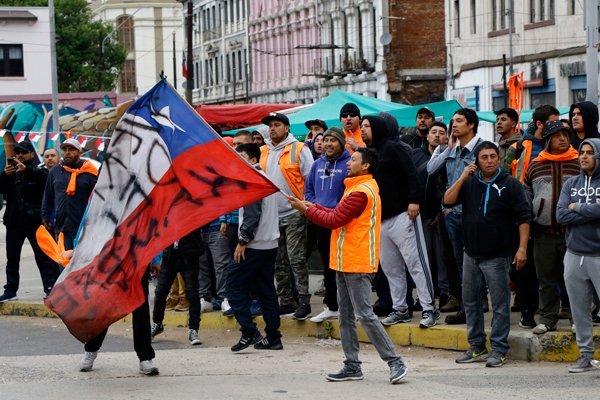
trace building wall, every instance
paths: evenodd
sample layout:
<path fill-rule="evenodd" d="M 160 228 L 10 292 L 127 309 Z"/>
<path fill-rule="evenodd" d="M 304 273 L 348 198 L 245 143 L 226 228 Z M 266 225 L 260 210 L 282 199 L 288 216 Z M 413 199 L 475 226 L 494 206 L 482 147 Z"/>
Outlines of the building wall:
<path fill-rule="evenodd" d="M 446 0 L 446 34 L 449 70 L 447 96 L 452 98 L 466 93 L 478 93 L 477 109 L 482 110 L 493 110 L 503 106 L 503 69 L 502 58 L 504 54 L 509 65 L 511 52 L 509 28 L 512 24 L 514 30 L 512 36 L 513 72 L 523 72 L 527 88 L 524 95 L 524 108 L 533 108 L 542 103 L 549 103 L 558 107 L 567 106 L 585 96 L 585 40 L 583 2 L 562 0 L 546 1 L 543 14 L 539 8 L 540 2 L 534 3 L 535 9 L 532 16 L 530 1 L 514 1 L 513 23 L 510 19 L 510 1 L 490 0 L 484 1 Z M 500 10 L 504 2 L 506 10 Z M 554 2 L 554 9 L 549 8 Z"/>
<path fill-rule="evenodd" d="M 386 48 L 387 76 L 389 83 L 389 92 L 392 100 L 406 104 L 420 104 L 429 102 L 440 101 L 444 99 L 446 73 L 446 53 L 444 15 L 444 0 L 390 0 L 389 5 L 389 30 L 391 37 L 391 42 Z"/>
<path fill-rule="evenodd" d="M 111 23 L 116 27 L 118 17 L 129 16 L 133 22 L 134 40 L 134 49 L 130 50 L 127 58 L 135 67 L 135 91 L 130 93 L 142 95 L 154 86 L 158 81 L 160 72 L 163 70 L 169 82 L 173 85 L 175 75 L 178 83 L 177 88 L 180 93 L 184 93 L 182 85 L 184 79 L 182 75 L 182 59 L 185 43 L 183 25 L 183 13 L 182 4 L 175 0 L 152 1 L 96 0 L 89 4 L 97 19 Z M 173 55 L 175 55 L 175 70 L 173 66 Z M 175 39 L 175 49 L 173 49 L 173 35 Z M 117 91 L 122 94 L 120 86 Z"/>
<path fill-rule="evenodd" d="M 5 44 L 23 44 L 23 77 L 0 77 L 0 95 L 50 94 L 52 90 L 50 55 L 50 40 L 49 13 L 47 7 L 16 7 L 4 8 L 0 7 L 0 10 L 27 11 L 37 16 L 37 21 L 33 22 L 18 23 L 12 22 L 0 23 L 0 43 Z"/>

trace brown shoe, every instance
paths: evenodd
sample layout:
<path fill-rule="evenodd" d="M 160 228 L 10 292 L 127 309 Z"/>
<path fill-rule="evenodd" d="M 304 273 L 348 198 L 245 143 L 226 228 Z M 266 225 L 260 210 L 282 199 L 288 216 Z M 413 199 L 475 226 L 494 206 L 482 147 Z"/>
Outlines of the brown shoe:
<path fill-rule="evenodd" d="M 458 299 L 455 297 L 450 295 L 446 304 L 442 306 L 439 310 L 442 312 L 454 312 L 459 311 L 461 310 L 462 302 Z"/>
<path fill-rule="evenodd" d="M 179 299 L 173 298 L 168 298 L 166 304 L 165 311 L 170 311 L 175 309 L 175 308 L 179 303 Z"/>
<path fill-rule="evenodd" d="M 181 299 L 177 305 L 174 308 L 175 311 L 179 311 L 183 312 L 184 311 L 188 311 L 189 309 L 190 304 L 188 300 L 186 299 Z"/>

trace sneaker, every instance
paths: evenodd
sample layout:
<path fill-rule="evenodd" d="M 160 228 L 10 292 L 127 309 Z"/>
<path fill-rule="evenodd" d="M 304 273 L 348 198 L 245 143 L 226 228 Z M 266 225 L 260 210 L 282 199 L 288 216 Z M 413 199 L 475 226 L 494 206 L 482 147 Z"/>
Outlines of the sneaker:
<path fill-rule="evenodd" d="M 139 372 L 142 374 L 150 376 L 158 375 L 159 373 L 159 369 L 154 365 L 153 360 L 143 360 L 145 361 L 140 361 L 139 366 Z"/>
<path fill-rule="evenodd" d="M 556 327 L 551 327 L 545 324 L 539 324 L 533 328 L 532 332 L 535 334 L 544 334 L 550 331 L 555 331 L 556 329 Z"/>
<path fill-rule="evenodd" d="M 594 369 L 597 362 L 591 355 L 581 355 L 575 363 L 569 367 L 568 371 L 571 373 L 579 373 L 589 371 Z"/>
<path fill-rule="evenodd" d="M 561 307 L 558 316 L 559 319 L 570 319 L 571 317 L 571 313 L 570 308 L 566 307 Z"/>
<path fill-rule="evenodd" d="M 361 370 L 354 371 L 350 369 L 345 365 L 341 370 L 335 373 L 331 373 L 326 375 L 326 379 L 330 381 L 344 381 L 359 380 L 363 380 L 364 377 Z"/>
<path fill-rule="evenodd" d="M 455 363 L 464 363 L 483 362 L 487 360 L 490 356 L 487 349 L 480 350 L 476 350 L 472 348 L 470 348 L 461 356 L 455 359 Z"/>
<path fill-rule="evenodd" d="M 599 369 L 600 369 L 600 361 L 598 360 L 591 360 L 590 363 L 594 368 Z"/>
<path fill-rule="evenodd" d="M 491 356 L 489 356 L 486 362 L 486 367 L 500 367 L 505 364 L 506 359 L 505 355 L 499 352 L 494 351 Z"/>
<path fill-rule="evenodd" d="M 223 316 L 230 317 L 234 316 L 234 311 L 232 307 L 230 307 L 230 308 L 222 313 Z"/>
<path fill-rule="evenodd" d="M 190 310 L 189 309 L 190 304 L 188 300 L 184 298 L 185 299 L 180 299 L 179 303 L 174 307 L 174 311 L 178 312 L 182 312 Z"/>
<path fill-rule="evenodd" d="M 201 297 L 200 302 L 201 313 L 205 313 L 208 312 L 213 311 L 213 307 L 211 303 L 205 299 Z"/>
<path fill-rule="evenodd" d="M 165 310 L 166 311 L 171 311 L 175 309 L 175 308 L 179 303 L 179 299 L 169 298 L 168 298 L 166 303 Z"/>
<path fill-rule="evenodd" d="M 320 313 L 314 317 L 310 318 L 310 321 L 316 323 L 320 323 L 326 320 L 334 319 L 338 319 L 339 317 L 339 311 L 330 311 L 328 307 L 324 307 L 324 310 Z"/>
<path fill-rule="evenodd" d="M 576 328 L 575 324 L 571 324 L 571 332 L 575 334 L 576 334 Z"/>
<path fill-rule="evenodd" d="M 395 310 L 380 322 L 385 326 L 389 326 L 400 323 L 406 323 L 411 321 L 411 317 L 408 311 L 408 310 L 403 311 L 399 311 Z"/>
<path fill-rule="evenodd" d="M 422 318 L 419 324 L 420 328 L 427 328 L 435 326 L 440 317 L 440 314 L 438 310 L 427 310 L 422 312 Z"/>
<path fill-rule="evenodd" d="M 217 311 L 221 310 L 222 306 L 222 301 L 220 298 L 216 298 L 212 300 L 212 305 L 213 311 Z"/>
<path fill-rule="evenodd" d="M 519 324 L 520 327 L 526 329 L 531 329 L 535 328 L 537 324 L 536 323 L 534 318 L 532 314 L 522 314 Z"/>
<path fill-rule="evenodd" d="M 0 296 L 0 303 L 6 302 L 9 301 L 14 301 L 18 300 L 18 298 L 16 294 L 6 293 L 6 292 Z"/>
<path fill-rule="evenodd" d="M 88 352 L 86 351 L 80 363 L 80 371 L 83 372 L 87 372 L 92 370 L 94 361 L 97 358 L 98 352 Z"/>
<path fill-rule="evenodd" d="M 455 312 L 460 311 L 462 306 L 462 302 L 454 296 L 450 295 L 448 298 L 447 302 L 442 306 L 441 305 L 439 311 L 444 312 Z"/>
<path fill-rule="evenodd" d="M 281 317 L 288 317 L 293 316 L 294 312 L 295 314 L 296 309 L 297 308 L 292 305 L 281 305 L 279 308 L 280 312 L 279 313 Z"/>
<path fill-rule="evenodd" d="M 464 309 L 460 309 L 456 314 L 446 316 L 445 321 L 445 323 L 449 325 L 466 324 L 466 315 Z"/>
<path fill-rule="evenodd" d="M 310 316 L 311 312 L 311 308 L 310 304 L 306 303 L 303 303 L 299 305 L 297 309 L 294 313 L 292 317 L 293 319 L 298 320 L 305 320 Z"/>
<path fill-rule="evenodd" d="M 161 323 L 154 323 L 151 329 L 151 338 L 153 338 L 158 335 L 164 331 L 164 325 Z"/>
<path fill-rule="evenodd" d="M 407 367 L 403 364 L 401 362 L 397 362 L 390 365 L 390 381 L 393 385 L 394 384 L 398 383 L 402 378 L 406 376 L 407 372 Z"/>
<path fill-rule="evenodd" d="M 230 306 L 227 298 L 224 298 L 221 304 L 221 311 L 224 313 L 231 309 L 231 306 Z"/>
<path fill-rule="evenodd" d="M 251 309 L 250 307 L 251 315 L 253 316 L 257 316 L 262 315 L 262 309 L 259 301 L 257 300 L 253 300 L 251 304 Z"/>
<path fill-rule="evenodd" d="M 259 343 L 263 338 L 261 334 L 257 331 L 251 336 L 249 336 L 242 334 L 241 338 L 239 339 L 238 343 L 231 347 L 231 351 L 234 352 L 238 352 L 247 348 L 251 345 Z"/>
<path fill-rule="evenodd" d="M 269 340 L 269 339 L 265 337 L 260 341 L 259 342 L 254 344 L 254 348 L 260 350 L 282 350 L 283 346 L 280 338 L 276 339 L 273 339 Z"/>
<path fill-rule="evenodd" d="M 200 338 L 199 340 L 198 330 L 193 329 L 189 329 L 188 335 L 188 339 L 189 339 L 191 345 L 200 345 L 201 343 Z"/>

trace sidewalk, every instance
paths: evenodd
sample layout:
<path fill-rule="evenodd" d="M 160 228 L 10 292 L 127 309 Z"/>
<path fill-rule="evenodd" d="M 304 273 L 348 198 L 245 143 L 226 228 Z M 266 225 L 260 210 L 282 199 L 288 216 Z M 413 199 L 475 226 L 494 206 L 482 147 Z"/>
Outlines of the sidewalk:
<path fill-rule="evenodd" d="M 512 359 L 534 361 L 575 361 L 579 356 L 574 335 L 571 331 L 569 321 L 564 319 L 560 321 L 556 332 L 551 332 L 544 335 L 535 335 L 529 330 L 518 327 L 520 313 L 511 313 L 511 330 L 509 338 L 510 351 L 507 356 Z M 443 323 L 446 314 L 442 314 L 440 325 L 427 329 L 418 328 L 420 313 L 416 313 L 411 323 L 400 324 L 385 328 L 393 342 L 401 346 L 420 346 L 430 348 L 464 351 L 468 348 L 465 325 L 447 325 Z M 19 315 L 37 317 L 57 317 L 44 306 L 42 301 L 43 293 L 39 272 L 35 264 L 31 248 L 27 242 L 23 248 L 20 271 L 21 277 L 17 301 L 0 304 L 0 315 Z M 309 321 L 296 321 L 290 318 L 284 318 L 281 322 L 281 329 L 284 336 L 332 337 L 339 339 L 339 326 L 337 321 L 329 321 L 322 324 L 316 324 Z M 220 312 L 202 313 L 201 329 L 223 329 L 238 330 L 234 318 L 222 316 Z M 168 326 L 187 326 L 187 312 L 178 312 L 170 311 L 166 313 L 164 323 Z M 5 267 L 6 263 L 4 229 L 0 233 L 0 284 L 5 284 Z M 319 313 L 323 307 L 323 297 L 311 296 L 312 315 Z M 321 275 L 310 275 L 310 288 L 312 294 L 318 287 Z M 490 326 L 492 312 L 485 313 L 486 326 Z M 359 339 L 368 343 L 368 339 L 359 327 Z M 600 328 L 594 331 L 595 338 L 600 338 Z M 257 320 L 259 326 L 264 327 L 260 316 Z M 153 299 L 153 289 L 151 285 L 151 302 Z M 600 358 L 600 351 L 596 351 L 596 356 Z M 129 321 L 129 315 L 123 321 Z"/>

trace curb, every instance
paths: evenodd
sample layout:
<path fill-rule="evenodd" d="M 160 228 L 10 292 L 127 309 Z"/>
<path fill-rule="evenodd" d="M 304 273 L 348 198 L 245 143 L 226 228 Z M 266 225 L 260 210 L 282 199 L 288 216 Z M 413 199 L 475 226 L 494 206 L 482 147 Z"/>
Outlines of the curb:
<path fill-rule="evenodd" d="M 509 335 L 509 341 L 510 349 L 507 357 L 514 360 L 533 361 L 570 362 L 575 361 L 580 355 L 575 340 L 575 334 L 566 331 L 550 332 L 543 335 L 535 335 L 530 331 L 512 330 Z M 464 351 L 469 347 L 466 336 L 466 329 L 464 325 L 451 326 L 447 325 L 439 325 L 426 329 L 419 328 L 418 324 L 410 323 L 404 323 L 384 328 L 394 343 L 401 346 L 417 346 L 436 349 Z M 320 324 L 313 323 L 309 321 L 299 321 L 288 318 L 281 318 L 281 329 L 284 336 L 327 338 L 339 339 L 339 324 L 337 320 L 326 321 Z M 12 302 L 0 303 L 0 315 L 4 315 L 51 318 L 58 318 L 55 314 L 42 304 Z M 237 330 L 238 326 L 234 318 L 222 316 L 219 311 L 201 314 L 201 329 Z M 166 311 L 163 323 L 167 326 L 187 327 L 188 312 Z M 358 323 L 359 341 L 369 343 L 368 338 Z M 600 345 L 600 330 L 594 329 L 594 341 L 596 345 Z M 264 322 L 261 317 L 255 319 L 260 329 L 264 329 Z M 131 321 L 131 316 L 127 316 L 120 321 L 127 322 Z M 600 357 L 600 349 L 594 353 L 596 358 Z"/>

